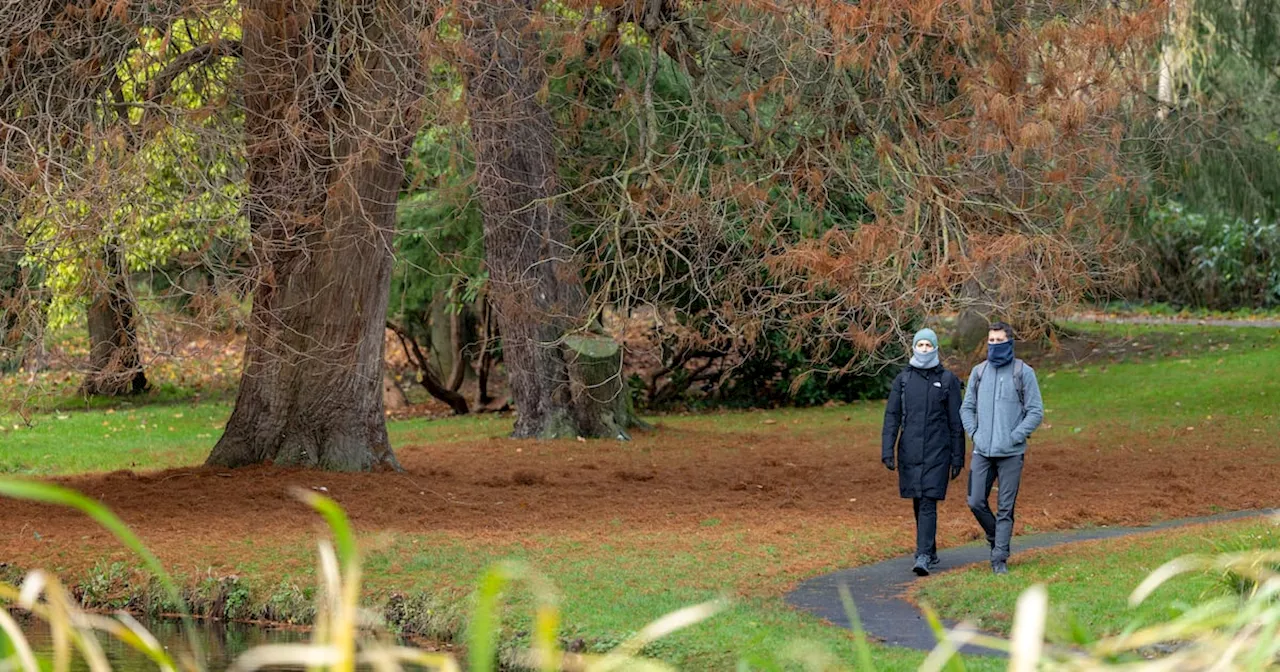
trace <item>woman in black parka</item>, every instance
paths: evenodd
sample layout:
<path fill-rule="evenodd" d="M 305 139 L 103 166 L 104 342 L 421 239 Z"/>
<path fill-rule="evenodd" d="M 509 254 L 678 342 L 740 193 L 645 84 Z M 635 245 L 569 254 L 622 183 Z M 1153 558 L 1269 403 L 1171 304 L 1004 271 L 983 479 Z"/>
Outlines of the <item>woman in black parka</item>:
<path fill-rule="evenodd" d="M 945 499 L 948 481 L 958 478 L 964 466 L 964 433 L 960 415 L 962 396 L 959 379 L 940 364 L 936 334 L 930 329 L 921 329 L 913 339 L 913 353 L 909 365 L 894 380 L 886 407 L 882 436 L 882 462 L 889 471 L 898 470 L 900 495 L 913 500 L 916 524 L 916 552 L 913 572 L 926 577 L 938 562 L 936 548 L 937 502 Z"/>

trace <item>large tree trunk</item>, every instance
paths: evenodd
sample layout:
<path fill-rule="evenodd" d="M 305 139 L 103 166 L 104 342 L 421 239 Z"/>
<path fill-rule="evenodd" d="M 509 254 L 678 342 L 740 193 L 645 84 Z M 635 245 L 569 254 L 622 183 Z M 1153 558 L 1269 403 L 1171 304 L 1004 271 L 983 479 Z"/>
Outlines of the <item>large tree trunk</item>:
<path fill-rule="evenodd" d="M 142 393 L 148 385 L 139 352 L 136 321 L 136 304 L 129 286 L 122 253 L 115 243 L 109 243 L 104 251 L 104 270 L 101 284 L 94 293 L 87 317 L 90 340 L 90 368 L 80 390 L 85 395 L 118 396 Z"/>
<path fill-rule="evenodd" d="M 22 317 L 25 311 L 25 284 L 24 273 L 20 263 L 23 255 L 25 243 L 16 230 L 14 219 L 8 216 L 9 202 L 0 201 L 0 234 L 0 375 L 10 368 L 16 368 L 19 363 L 24 334 Z"/>
<path fill-rule="evenodd" d="M 390 283 L 395 205 L 404 174 L 404 159 L 418 126 L 421 90 L 417 35 L 422 26 L 409 8 L 417 3 L 351 3 L 322 0 L 246 0 L 242 3 L 244 91 L 250 195 L 248 208 L 258 269 L 241 385 L 233 414 L 207 463 L 229 467 L 266 462 L 341 470 L 399 469 L 387 436 L 382 393 L 384 330 Z"/>
<path fill-rule="evenodd" d="M 465 67 L 469 116 L 476 149 L 477 187 L 483 212 L 486 261 L 490 274 L 490 298 L 502 340 L 508 383 L 518 412 L 514 437 L 625 437 L 630 420 L 616 421 L 611 402 L 584 392 L 590 387 L 574 383 L 569 361 L 574 358 L 564 338 L 585 328 L 585 292 L 566 223 L 554 200 L 558 192 L 553 122 L 538 97 L 545 80 L 537 37 L 529 23 L 537 3 L 533 0 L 482 0 L 465 4 L 464 24 L 470 55 Z"/>
<path fill-rule="evenodd" d="M 964 308 L 958 315 L 952 341 L 952 347 L 955 352 L 962 355 L 975 354 L 987 341 L 988 326 L 997 310 L 992 292 L 984 286 L 982 277 L 976 276 L 967 280 L 961 288 L 961 296 Z"/>

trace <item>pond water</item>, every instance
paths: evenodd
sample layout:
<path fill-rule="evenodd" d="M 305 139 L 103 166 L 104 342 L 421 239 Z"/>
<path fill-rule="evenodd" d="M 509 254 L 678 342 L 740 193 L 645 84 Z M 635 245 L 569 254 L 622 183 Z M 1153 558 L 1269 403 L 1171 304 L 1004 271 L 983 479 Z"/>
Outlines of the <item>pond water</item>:
<path fill-rule="evenodd" d="M 309 633 L 295 630 L 266 627 L 249 624 L 197 620 L 193 622 L 194 632 L 202 647 L 208 671 L 226 670 L 238 655 L 251 648 L 265 644 L 303 642 L 309 638 Z M 140 653 L 112 638 L 100 634 L 99 639 L 115 672 L 137 672 L 157 669 L 154 663 Z M 189 650 L 187 630 L 179 619 L 138 619 L 177 660 L 180 652 Z M 34 651 L 43 656 L 50 654 L 52 650 L 51 632 L 45 622 L 15 614 Z M 79 671 L 87 670 L 88 666 L 77 655 L 71 669 Z"/>

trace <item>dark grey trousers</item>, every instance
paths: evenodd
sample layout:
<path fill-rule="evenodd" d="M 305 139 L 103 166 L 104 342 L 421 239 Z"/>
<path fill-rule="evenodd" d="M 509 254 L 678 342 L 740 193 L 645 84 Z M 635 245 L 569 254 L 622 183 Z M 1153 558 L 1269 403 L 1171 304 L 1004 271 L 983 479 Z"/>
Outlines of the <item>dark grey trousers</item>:
<path fill-rule="evenodd" d="M 937 554 L 936 543 L 937 517 L 937 504 L 938 500 L 930 498 L 913 498 L 913 508 L 915 517 L 917 537 L 916 548 L 916 555 L 925 555 L 931 558 L 936 558 Z"/>
<path fill-rule="evenodd" d="M 998 458 L 988 458 L 975 453 L 972 458 L 968 491 L 968 504 L 985 534 L 988 544 L 992 546 L 992 560 L 1007 560 L 1010 554 L 1010 545 L 1014 522 L 1014 514 L 1024 461 L 1024 455 L 1020 455 Z M 992 486 L 998 479 L 999 485 L 997 503 L 997 513 L 993 514 L 988 502 Z"/>

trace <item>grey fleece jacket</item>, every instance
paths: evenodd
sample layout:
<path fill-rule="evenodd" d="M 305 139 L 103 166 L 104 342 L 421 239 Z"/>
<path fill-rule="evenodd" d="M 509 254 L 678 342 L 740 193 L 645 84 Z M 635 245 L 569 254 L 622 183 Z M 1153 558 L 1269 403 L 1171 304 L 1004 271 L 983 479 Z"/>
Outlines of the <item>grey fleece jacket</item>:
<path fill-rule="evenodd" d="M 1012 362 L 999 368 L 988 365 L 975 394 L 974 387 L 974 373 L 982 364 L 975 367 L 969 376 L 960 413 L 965 431 L 973 440 L 975 454 L 992 458 L 1020 455 L 1026 452 L 1028 438 L 1043 420 L 1044 410 L 1040 391 L 1034 370 L 1024 363 L 1022 369 L 1025 404 L 1020 404 L 1017 390 L 1012 379 L 1015 366 Z"/>

